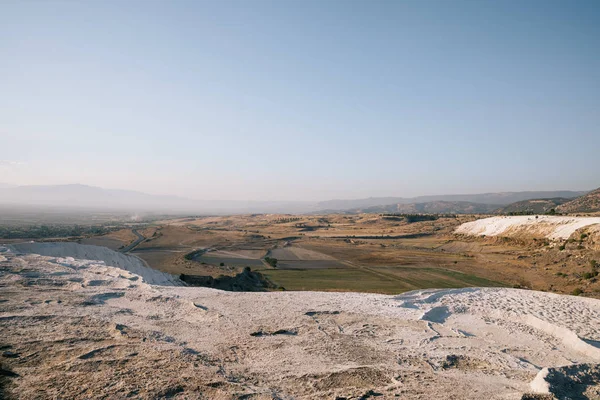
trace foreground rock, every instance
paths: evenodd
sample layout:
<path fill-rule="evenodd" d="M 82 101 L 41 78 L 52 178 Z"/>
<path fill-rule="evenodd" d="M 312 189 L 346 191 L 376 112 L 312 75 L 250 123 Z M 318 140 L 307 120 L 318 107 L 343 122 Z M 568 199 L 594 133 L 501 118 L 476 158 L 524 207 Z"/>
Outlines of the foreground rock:
<path fill-rule="evenodd" d="M 598 367 L 600 360 L 600 300 L 510 289 L 478 289 L 426 290 L 395 296 L 349 293 L 288 292 L 234 293 L 205 288 L 151 285 L 125 269 L 111 267 L 102 261 L 18 253 L 0 249 L 1 398 L 228 398 L 286 399 L 385 398 L 520 399 L 524 394 L 536 391 L 564 398 L 600 398 Z"/>
<path fill-rule="evenodd" d="M 30 242 L 8 245 L 6 249 L 18 253 L 32 253 L 47 256 L 58 257 L 58 263 L 62 262 L 73 265 L 78 265 L 73 259 L 86 260 L 95 260 L 112 267 L 123 269 L 140 277 L 147 283 L 166 286 L 183 286 L 184 284 L 181 280 L 170 274 L 152 269 L 141 259 L 137 257 L 117 252 L 101 246 L 85 245 L 69 242 L 46 243 Z M 65 258 L 64 262 L 61 258 Z"/>

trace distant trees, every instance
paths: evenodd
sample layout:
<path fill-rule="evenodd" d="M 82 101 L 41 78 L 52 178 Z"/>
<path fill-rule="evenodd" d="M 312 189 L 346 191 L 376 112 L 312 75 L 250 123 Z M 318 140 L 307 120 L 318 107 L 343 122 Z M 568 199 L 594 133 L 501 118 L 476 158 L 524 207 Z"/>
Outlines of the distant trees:
<path fill-rule="evenodd" d="M 278 218 L 274 220 L 274 223 L 279 224 L 293 222 L 299 221 L 302 218 L 298 217 L 289 217 L 287 218 Z"/>
<path fill-rule="evenodd" d="M 598 264 L 596 260 L 590 260 L 591 270 L 590 272 L 586 273 L 583 274 L 583 278 L 586 279 L 593 279 L 597 277 L 600 273 L 600 271 L 598 269 Z"/>
<path fill-rule="evenodd" d="M 424 221 L 434 221 L 440 218 L 436 215 L 431 215 L 411 214 L 406 214 L 402 216 L 405 218 L 406 222 L 410 223 Z"/>
<path fill-rule="evenodd" d="M 403 221 L 404 219 L 404 217 L 398 216 L 392 216 L 384 215 L 382 218 L 386 220 L 397 221 Z"/>
<path fill-rule="evenodd" d="M 95 235 L 102 235 L 110 232 L 116 228 L 98 225 L 87 226 L 75 225 L 44 225 L 18 226 L 0 226 L 0 238 L 5 239 L 38 239 L 47 238 L 70 237 L 88 236 Z"/>
<path fill-rule="evenodd" d="M 584 273 L 583 276 L 584 279 L 592 279 L 598 276 L 598 271 L 596 270 L 592 270 L 592 271 Z"/>
<path fill-rule="evenodd" d="M 184 258 L 187 260 L 194 260 L 198 257 L 202 256 L 206 251 L 205 249 L 200 249 L 191 252 L 185 255 Z"/>
<path fill-rule="evenodd" d="M 534 211 L 530 210 L 525 210 L 523 211 L 512 211 L 507 213 L 507 215 L 512 216 L 518 216 L 529 215 L 533 215 L 535 214 Z"/>
<path fill-rule="evenodd" d="M 534 210 L 528 209 L 526 210 L 516 211 L 512 211 L 505 213 L 506 215 L 513 216 L 533 215 L 537 214 L 541 214 L 541 212 L 535 212 Z M 553 208 L 543 213 L 545 215 L 559 215 L 556 211 L 556 210 L 557 209 Z"/>
<path fill-rule="evenodd" d="M 453 214 L 417 214 L 395 213 L 380 214 L 384 219 L 393 220 L 397 221 L 404 220 L 408 223 L 418 222 L 423 221 L 434 221 L 440 218 L 454 218 L 457 216 Z"/>

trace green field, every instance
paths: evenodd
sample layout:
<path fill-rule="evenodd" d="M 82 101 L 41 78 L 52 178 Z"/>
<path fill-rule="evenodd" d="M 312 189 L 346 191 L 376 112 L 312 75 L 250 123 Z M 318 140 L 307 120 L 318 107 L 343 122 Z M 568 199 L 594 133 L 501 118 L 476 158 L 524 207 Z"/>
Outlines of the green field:
<path fill-rule="evenodd" d="M 441 268 L 431 267 L 398 266 L 394 267 L 381 267 L 329 269 L 284 270 L 272 269 L 259 270 L 272 281 L 288 290 L 342 291 L 368 292 L 390 294 L 395 294 L 417 289 L 432 288 L 490 287 L 498 287 L 506 285 L 475 276 Z"/>

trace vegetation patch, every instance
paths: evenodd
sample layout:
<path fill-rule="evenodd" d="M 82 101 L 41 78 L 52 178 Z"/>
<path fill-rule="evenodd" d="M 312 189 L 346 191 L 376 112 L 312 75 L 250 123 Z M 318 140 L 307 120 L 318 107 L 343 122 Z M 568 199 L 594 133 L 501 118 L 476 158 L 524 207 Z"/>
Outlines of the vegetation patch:
<path fill-rule="evenodd" d="M 187 260 L 194 260 L 198 257 L 202 256 L 206 251 L 205 249 L 199 249 L 186 254 L 184 257 Z"/>
<path fill-rule="evenodd" d="M 382 214 L 383 219 L 400 220 L 404 220 L 408 223 L 411 223 L 425 221 L 434 221 L 440 218 L 455 218 L 457 215 L 449 214 L 398 214 L 392 213 L 394 214 Z"/>
<path fill-rule="evenodd" d="M 218 277 L 181 274 L 180 279 L 190 285 L 195 286 L 209 287 L 229 291 L 234 291 L 238 292 L 245 291 L 255 292 L 260 291 L 265 291 L 277 289 L 284 289 L 273 283 L 261 273 L 252 271 L 248 266 L 241 273 L 234 276 L 224 276 L 222 275 Z"/>
<path fill-rule="evenodd" d="M 120 228 L 98 225 L 85 226 L 83 225 L 53 225 L 10 226 L 0 226 L 0 238 L 5 239 L 36 239 L 49 238 L 70 237 L 93 236 L 104 235 Z"/>
<path fill-rule="evenodd" d="M 276 268 L 278 260 L 275 258 L 269 257 L 265 257 L 264 259 L 271 267 Z"/>

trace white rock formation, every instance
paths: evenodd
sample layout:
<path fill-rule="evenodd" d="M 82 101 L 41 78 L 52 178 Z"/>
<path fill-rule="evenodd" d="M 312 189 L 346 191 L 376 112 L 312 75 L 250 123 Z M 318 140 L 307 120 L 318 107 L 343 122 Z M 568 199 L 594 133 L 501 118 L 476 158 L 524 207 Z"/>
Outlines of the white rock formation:
<path fill-rule="evenodd" d="M 459 226 L 455 231 L 456 234 L 461 234 L 475 236 L 496 236 L 545 238 L 553 240 L 567 240 L 573 233 L 582 228 L 600 224 L 600 217 L 584 217 L 550 216 L 542 215 L 540 216 L 500 216 L 481 219 L 465 223 Z"/>

